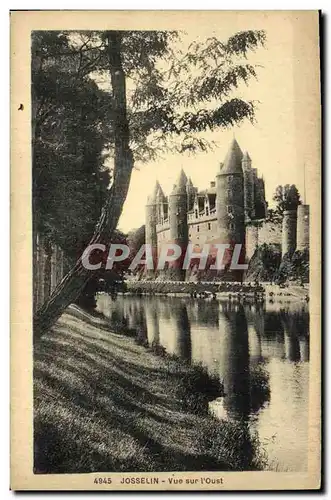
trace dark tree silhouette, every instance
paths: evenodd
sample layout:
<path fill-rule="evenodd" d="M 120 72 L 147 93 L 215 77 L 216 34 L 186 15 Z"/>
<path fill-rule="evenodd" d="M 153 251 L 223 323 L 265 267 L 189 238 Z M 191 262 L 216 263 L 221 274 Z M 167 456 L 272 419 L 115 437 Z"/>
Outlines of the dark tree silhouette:
<path fill-rule="evenodd" d="M 287 210 L 296 210 L 299 204 L 301 204 L 299 191 L 295 185 L 290 185 L 288 184 L 284 186 L 279 185 L 276 189 L 273 199 L 277 204 L 276 211 L 280 214 Z"/>

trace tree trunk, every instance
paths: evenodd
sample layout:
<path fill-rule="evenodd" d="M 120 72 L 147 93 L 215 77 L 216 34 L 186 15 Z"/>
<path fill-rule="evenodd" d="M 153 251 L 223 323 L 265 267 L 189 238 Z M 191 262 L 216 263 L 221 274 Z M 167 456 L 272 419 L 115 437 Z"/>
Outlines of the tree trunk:
<path fill-rule="evenodd" d="M 43 279 L 44 293 L 44 297 L 47 299 L 51 294 L 51 284 L 52 278 L 51 279 L 52 270 L 52 258 L 53 250 L 52 245 L 48 237 L 45 240 L 45 245 L 44 249 L 45 255 L 44 274 Z"/>
<path fill-rule="evenodd" d="M 133 165 L 133 157 L 129 145 L 129 129 L 127 117 L 126 94 L 125 75 L 122 67 L 121 54 L 121 33 L 116 31 L 107 32 L 109 65 L 112 89 L 112 99 L 113 121 L 115 153 L 114 162 L 113 182 L 109 194 L 89 245 L 110 239 L 117 226 L 128 191 Z M 37 312 L 34 318 L 34 340 L 36 340 L 51 327 L 69 305 L 76 299 L 87 282 L 95 273 L 82 265 L 81 256 L 74 266 L 57 286 L 50 297 Z"/>

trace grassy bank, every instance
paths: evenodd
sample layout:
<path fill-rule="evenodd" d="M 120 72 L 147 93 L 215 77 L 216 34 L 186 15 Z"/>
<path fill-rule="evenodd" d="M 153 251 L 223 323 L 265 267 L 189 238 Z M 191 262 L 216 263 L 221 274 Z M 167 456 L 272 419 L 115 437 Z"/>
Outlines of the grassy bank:
<path fill-rule="evenodd" d="M 236 424 L 218 421 L 206 413 L 208 397 L 204 391 L 207 382 L 207 375 L 203 370 L 167 356 L 160 356 L 140 345 L 131 338 L 114 334 L 102 318 L 95 318 L 76 308 L 68 310 L 35 349 L 34 374 L 34 399 L 35 473 L 65 473 L 103 471 L 223 470 L 253 469 L 258 467 L 258 461 L 254 454 L 255 446 L 250 439 L 246 429 Z"/>

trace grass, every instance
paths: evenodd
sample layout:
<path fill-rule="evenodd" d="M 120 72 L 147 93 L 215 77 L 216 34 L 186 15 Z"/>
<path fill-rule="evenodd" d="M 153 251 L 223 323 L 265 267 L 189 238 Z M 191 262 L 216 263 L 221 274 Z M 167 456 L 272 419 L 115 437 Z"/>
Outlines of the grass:
<path fill-rule="evenodd" d="M 71 308 L 61 318 L 48 334 L 43 337 L 34 351 L 34 473 L 66 473 L 91 472 L 217 470 L 241 470 L 256 469 L 261 466 L 257 452 L 258 443 L 251 438 L 245 426 L 217 420 L 207 413 L 208 399 L 214 395 L 205 393 L 208 374 L 200 367 L 194 367 L 173 357 L 158 354 L 136 343 L 132 338 L 116 334 L 110 331 L 106 321 L 99 317 L 94 317 L 76 308 Z"/>

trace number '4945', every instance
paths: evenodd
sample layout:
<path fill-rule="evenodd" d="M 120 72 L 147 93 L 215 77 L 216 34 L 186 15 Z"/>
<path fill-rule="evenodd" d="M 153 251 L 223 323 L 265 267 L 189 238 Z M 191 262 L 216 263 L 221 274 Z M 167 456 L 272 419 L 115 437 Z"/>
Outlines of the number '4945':
<path fill-rule="evenodd" d="M 107 477 L 109 478 L 95 478 L 94 481 L 95 484 L 112 484 L 112 482 L 111 478 Z"/>

